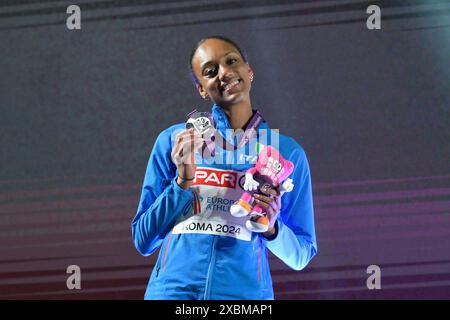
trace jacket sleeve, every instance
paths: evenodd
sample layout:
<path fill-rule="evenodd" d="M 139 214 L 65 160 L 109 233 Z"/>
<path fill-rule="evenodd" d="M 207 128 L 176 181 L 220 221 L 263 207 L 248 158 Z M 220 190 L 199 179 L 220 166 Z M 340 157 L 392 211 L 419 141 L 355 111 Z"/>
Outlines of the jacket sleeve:
<path fill-rule="evenodd" d="M 136 215 L 132 221 L 132 238 L 135 246 L 142 255 L 149 255 L 155 251 L 161 244 L 164 238 L 174 225 L 179 216 L 186 213 L 192 203 L 193 198 L 192 191 L 182 189 L 176 182 L 176 167 L 171 159 L 172 142 L 170 133 L 166 130 L 159 135 L 152 150 L 148 163 L 144 179 L 141 196 Z"/>
<path fill-rule="evenodd" d="M 311 180 L 309 166 L 304 150 L 297 144 L 289 159 L 295 165 L 293 174 L 290 176 L 294 181 L 294 189 L 290 192 L 282 195 L 281 210 L 275 226 L 277 232 L 270 238 L 261 237 L 270 251 L 284 262 L 291 268 L 295 270 L 303 270 L 317 252 L 317 246 L 315 233 L 313 204 Z"/>

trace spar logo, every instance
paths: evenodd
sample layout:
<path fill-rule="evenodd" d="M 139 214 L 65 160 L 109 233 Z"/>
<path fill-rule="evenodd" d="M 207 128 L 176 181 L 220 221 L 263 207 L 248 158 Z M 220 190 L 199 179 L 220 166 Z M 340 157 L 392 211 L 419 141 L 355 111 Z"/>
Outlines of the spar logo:
<path fill-rule="evenodd" d="M 237 178 L 237 173 L 232 171 L 228 171 L 211 169 L 201 168 L 197 168 L 195 174 L 195 178 L 192 185 L 204 185 L 220 187 L 233 188 L 233 190 L 236 186 Z"/>

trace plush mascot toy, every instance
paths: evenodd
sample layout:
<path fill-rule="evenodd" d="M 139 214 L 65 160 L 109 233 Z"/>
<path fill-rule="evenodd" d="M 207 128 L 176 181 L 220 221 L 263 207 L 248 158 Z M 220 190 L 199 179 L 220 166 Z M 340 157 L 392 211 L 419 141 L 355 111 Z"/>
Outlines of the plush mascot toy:
<path fill-rule="evenodd" d="M 246 222 L 246 227 L 253 232 L 267 232 L 269 225 L 269 220 L 266 212 L 263 212 L 263 208 L 259 205 L 252 206 L 253 200 L 253 194 L 261 189 L 268 187 L 274 188 L 278 190 L 280 195 L 286 192 L 292 191 L 294 186 L 291 179 L 287 179 L 289 175 L 293 172 L 294 166 L 292 162 L 285 160 L 279 152 L 274 148 L 270 146 L 264 146 L 258 156 L 255 166 L 251 168 L 246 172 L 244 185 L 243 187 L 245 191 L 239 201 L 230 207 L 230 211 L 233 216 L 240 217 L 249 215 L 249 219 Z"/>

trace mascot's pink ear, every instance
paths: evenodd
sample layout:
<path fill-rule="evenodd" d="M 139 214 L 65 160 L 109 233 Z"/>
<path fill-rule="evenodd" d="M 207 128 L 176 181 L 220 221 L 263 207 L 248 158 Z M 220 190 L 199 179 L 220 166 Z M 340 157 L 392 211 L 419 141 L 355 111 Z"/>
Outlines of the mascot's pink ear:
<path fill-rule="evenodd" d="M 264 152 L 264 153 L 267 158 L 272 157 L 273 157 L 278 159 L 281 155 L 279 153 L 276 149 L 269 145 L 270 146 L 266 146 L 262 149 L 261 153 Z"/>
<path fill-rule="evenodd" d="M 267 163 L 271 153 L 271 147 L 269 146 L 265 146 L 260 152 L 258 156 L 258 162 L 262 165 L 264 166 L 268 164 Z"/>
<path fill-rule="evenodd" d="M 294 167 L 294 165 L 291 161 L 287 160 L 284 160 L 284 164 L 283 165 L 285 169 L 285 173 L 286 177 L 290 175 L 293 171 Z"/>

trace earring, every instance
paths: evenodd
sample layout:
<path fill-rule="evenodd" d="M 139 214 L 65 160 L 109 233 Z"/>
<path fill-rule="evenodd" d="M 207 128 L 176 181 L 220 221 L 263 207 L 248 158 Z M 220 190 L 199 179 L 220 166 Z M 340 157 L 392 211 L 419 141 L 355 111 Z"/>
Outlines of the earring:
<path fill-rule="evenodd" d="M 253 72 L 250 76 L 250 81 L 253 82 L 254 77 Z"/>

